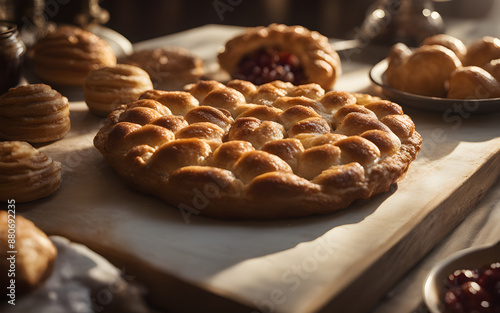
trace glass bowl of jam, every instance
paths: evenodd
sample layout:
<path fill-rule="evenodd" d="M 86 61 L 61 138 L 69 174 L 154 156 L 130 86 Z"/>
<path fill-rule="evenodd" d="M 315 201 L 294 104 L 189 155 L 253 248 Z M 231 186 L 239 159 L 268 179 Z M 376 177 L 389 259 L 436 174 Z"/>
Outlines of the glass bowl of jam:
<path fill-rule="evenodd" d="M 457 252 L 443 261 L 435 265 L 429 274 L 425 282 L 423 292 L 424 302 L 431 313 L 500 313 L 500 241 L 494 244 L 470 248 Z"/>

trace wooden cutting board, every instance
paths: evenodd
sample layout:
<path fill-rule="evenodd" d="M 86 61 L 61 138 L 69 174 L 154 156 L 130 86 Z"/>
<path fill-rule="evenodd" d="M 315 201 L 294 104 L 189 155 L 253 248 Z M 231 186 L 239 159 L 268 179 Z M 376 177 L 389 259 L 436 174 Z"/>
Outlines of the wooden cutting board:
<path fill-rule="evenodd" d="M 18 212 L 32 220 L 48 234 L 61 235 L 84 244 L 106 257 L 150 290 L 149 298 L 153 304 L 170 312 L 280 312 L 284 313 L 331 312 L 366 312 L 417 262 L 458 223 L 496 180 L 500 173 L 500 113 L 481 116 L 463 114 L 453 117 L 406 108 L 424 139 L 423 148 L 404 179 L 388 192 L 368 200 L 358 201 L 346 209 L 329 215 L 277 221 L 231 221 L 206 218 L 196 215 L 186 218 L 176 209 L 160 201 L 132 190 L 118 179 L 93 146 L 93 138 L 102 123 L 101 119 L 89 113 L 84 102 L 75 98 L 70 104 L 72 131 L 62 140 L 44 146 L 40 149 L 63 164 L 63 182 L 59 191 L 49 198 L 18 206 Z M 209 26 L 182 34 L 143 43 L 142 47 L 169 44 L 184 46 L 212 61 L 217 47 L 234 34 L 234 28 Z M 335 89 L 353 91 L 373 91 L 368 76 L 369 64 L 351 63 Z"/>

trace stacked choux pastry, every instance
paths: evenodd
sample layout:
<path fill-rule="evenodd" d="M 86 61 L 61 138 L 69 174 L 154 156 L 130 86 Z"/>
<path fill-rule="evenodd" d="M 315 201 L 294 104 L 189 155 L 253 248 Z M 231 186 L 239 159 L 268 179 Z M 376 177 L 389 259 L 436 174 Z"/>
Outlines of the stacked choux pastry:
<path fill-rule="evenodd" d="M 486 36 L 473 42 L 467 47 L 460 39 L 444 34 L 440 34 L 425 39 L 421 46 L 412 50 L 402 43 L 395 44 L 391 49 L 387 58 L 389 63 L 384 76 L 385 83 L 395 89 L 418 95 L 454 99 L 484 99 L 500 97 L 500 39 Z"/>
<path fill-rule="evenodd" d="M 48 142 L 61 139 L 67 134 L 70 129 L 69 106 L 68 99 L 46 84 L 31 84 L 12 88 L 0 98 L 0 140 L 16 140 L 27 141 L 31 143 L 39 143 Z"/>
<path fill-rule="evenodd" d="M 114 53 L 111 47 L 106 41 L 94 34 L 77 27 L 71 26 L 61 26 L 35 43 L 33 61 L 36 75 L 43 81 L 51 84 L 67 86 L 83 86 L 87 77 L 91 72 L 101 67 L 115 65 L 117 61 Z"/>
<path fill-rule="evenodd" d="M 171 46 L 166 46 L 153 49 L 146 49 L 135 52 L 121 59 L 121 63 L 133 65 L 141 68 L 148 73 L 154 85 L 155 89 L 168 90 L 180 90 L 187 84 L 197 82 L 204 73 L 203 60 L 186 48 Z"/>
<path fill-rule="evenodd" d="M 61 181 L 61 164 L 53 160 L 44 153 L 35 148 L 26 142 L 20 141 L 4 141 L 0 143 L 0 199 L 2 202 L 12 198 L 17 202 L 26 202 L 35 200 L 46 197 L 50 195 L 59 189 Z"/>
<path fill-rule="evenodd" d="M 147 72 L 140 68 L 132 65 L 122 64 L 117 64 L 116 66 L 104 67 L 94 71 L 87 77 L 84 87 L 84 97 L 85 101 L 88 106 L 90 111 L 98 115 L 105 116 L 121 105 L 138 99 L 142 93 L 153 88 L 152 82 Z"/>

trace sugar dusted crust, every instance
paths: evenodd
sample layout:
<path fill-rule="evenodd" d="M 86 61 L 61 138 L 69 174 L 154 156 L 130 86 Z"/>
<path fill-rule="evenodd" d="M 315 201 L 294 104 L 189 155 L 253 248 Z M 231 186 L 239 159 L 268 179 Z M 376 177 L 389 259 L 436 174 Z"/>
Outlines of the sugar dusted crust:
<path fill-rule="evenodd" d="M 346 207 L 356 199 L 365 199 L 388 190 L 392 184 L 403 178 L 421 146 L 422 140 L 409 116 L 405 115 L 399 105 L 367 95 L 337 91 L 326 92 L 317 84 L 295 85 L 277 81 L 257 87 L 247 81 L 233 80 L 226 85 L 213 81 L 203 81 L 186 86 L 183 92 L 147 91 L 139 99 L 112 112 L 94 139 L 94 144 L 124 180 L 137 189 L 160 198 L 188 213 L 224 218 L 282 218 L 329 213 Z"/>

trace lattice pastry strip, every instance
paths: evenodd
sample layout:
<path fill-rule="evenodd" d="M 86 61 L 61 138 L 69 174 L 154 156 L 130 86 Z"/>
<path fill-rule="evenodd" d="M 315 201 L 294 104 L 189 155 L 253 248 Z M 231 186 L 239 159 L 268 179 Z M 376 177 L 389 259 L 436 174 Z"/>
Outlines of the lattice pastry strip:
<path fill-rule="evenodd" d="M 326 92 L 316 84 L 295 85 L 278 81 L 262 85 L 258 87 L 246 81 L 234 80 L 225 85 L 215 81 L 203 81 L 186 86 L 184 91 L 147 91 L 138 100 L 123 106 L 111 113 L 94 140 L 95 145 L 121 176 L 131 185 L 192 213 L 228 218 L 270 218 L 299 216 L 331 212 L 345 207 L 358 198 L 366 198 L 389 189 L 390 185 L 402 178 L 421 147 L 422 140 L 412 121 L 397 104 L 367 95 L 336 91 Z M 200 197 L 209 200 L 200 202 Z"/>

